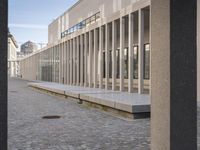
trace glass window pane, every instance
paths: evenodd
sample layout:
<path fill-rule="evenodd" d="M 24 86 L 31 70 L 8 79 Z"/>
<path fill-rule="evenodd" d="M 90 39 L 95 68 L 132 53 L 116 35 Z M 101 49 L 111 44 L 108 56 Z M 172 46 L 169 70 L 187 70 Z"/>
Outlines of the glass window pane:
<path fill-rule="evenodd" d="M 109 78 L 112 78 L 112 50 L 110 50 L 109 53 Z"/>
<path fill-rule="evenodd" d="M 116 61 L 117 65 L 116 70 L 117 68 L 116 73 L 116 78 L 119 78 L 120 76 L 120 50 L 118 48 L 116 51 Z"/>
<path fill-rule="evenodd" d="M 90 22 L 90 18 L 86 19 L 86 26 L 88 26 L 89 25 L 91 21 Z"/>
<path fill-rule="evenodd" d="M 124 69 L 124 78 L 127 79 L 128 79 L 128 48 L 125 48 L 124 51 L 124 64 L 125 62 Z"/>
<path fill-rule="evenodd" d="M 134 46 L 134 61 L 133 59 L 134 63 L 133 61 L 134 65 L 134 79 L 138 79 L 138 46 Z"/>
<path fill-rule="evenodd" d="M 100 13 L 99 11 L 96 15 L 96 21 L 100 19 Z"/>
<path fill-rule="evenodd" d="M 144 53 L 144 79 L 149 79 L 150 73 L 150 45 L 149 44 L 145 44 L 144 47 L 145 48 Z"/>
<path fill-rule="evenodd" d="M 95 15 L 91 17 L 91 23 L 94 23 L 95 21 Z"/>
<path fill-rule="evenodd" d="M 105 78 L 105 72 L 106 74 L 105 69 L 106 65 L 105 60 L 105 50 L 103 53 L 103 78 Z"/>

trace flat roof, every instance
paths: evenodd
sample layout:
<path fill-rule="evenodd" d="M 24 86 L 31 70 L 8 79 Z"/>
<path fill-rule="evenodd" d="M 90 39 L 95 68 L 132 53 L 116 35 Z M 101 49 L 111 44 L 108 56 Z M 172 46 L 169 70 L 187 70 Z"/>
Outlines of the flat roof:
<path fill-rule="evenodd" d="M 63 13 L 51 22 L 49 25 L 51 24 L 59 18 L 67 13 L 75 7 L 81 2 L 84 0 L 79 0 L 76 2 L 69 8 Z"/>

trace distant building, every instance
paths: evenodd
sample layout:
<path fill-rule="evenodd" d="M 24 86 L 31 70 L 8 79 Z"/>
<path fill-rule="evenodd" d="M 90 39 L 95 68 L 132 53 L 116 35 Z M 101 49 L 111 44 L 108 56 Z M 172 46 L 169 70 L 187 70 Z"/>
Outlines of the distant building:
<path fill-rule="evenodd" d="M 29 41 L 25 42 L 25 43 L 21 45 L 21 52 L 25 55 L 31 54 L 32 53 L 38 49 L 37 46 L 37 44 L 30 41 Z"/>
<path fill-rule="evenodd" d="M 13 35 L 9 32 L 8 35 L 8 76 L 12 77 L 16 77 L 18 73 L 19 69 L 19 64 L 17 60 L 17 52 L 16 52 L 18 47 L 17 43 Z"/>
<path fill-rule="evenodd" d="M 24 57 L 25 56 L 24 53 L 20 52 L 17 52 L 17 59 L 20 59 Z"/>

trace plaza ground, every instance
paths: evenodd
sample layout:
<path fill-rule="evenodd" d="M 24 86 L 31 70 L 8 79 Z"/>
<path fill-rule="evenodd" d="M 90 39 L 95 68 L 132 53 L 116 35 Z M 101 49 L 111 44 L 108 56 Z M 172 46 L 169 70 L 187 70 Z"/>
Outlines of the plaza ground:
<path fill-rule="evenodd" d="M 110 115 L 102 111 L 92 108 L 77 104 L 69 99 L 45 94 L 37 91 L 27 86 L 27 81 L 15 78 L 11 78 L 8 82 L 9 86 L 8 91 L 8 146 L 9 150 L 123 150 L 150 150 L 150 119 L 127 120 Z M 49 119 L 51 120 L 42 119 L 43 116 L 47 116 L 50 115 L 58 115 L 62 117 L 59 119 Z M 198 129 L 200 126 L 200 104 L 198 104 Z M 200 140 L 198 139 L 199 147 L 200 145 Z M 198 138 L 200 135 L 198 131 Z"/>

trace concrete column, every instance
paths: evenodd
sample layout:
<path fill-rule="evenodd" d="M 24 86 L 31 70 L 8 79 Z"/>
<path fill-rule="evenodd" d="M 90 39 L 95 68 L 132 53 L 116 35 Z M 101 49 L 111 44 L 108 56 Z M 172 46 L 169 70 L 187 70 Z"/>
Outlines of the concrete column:
<path fill-rule="evenodd" d="M 65 45 L 65 84 L 69 84 L 67 82 L 67 66 L 68 68 L 67 63 L 67 42 L 66 40 L 64 47 Z"/>
<path fill-rule="evenodd" d="M 54 54 L 53 58 L 54 58 L 53 63 L 53 67 L 54 69 L 53 68 L 54 76 L 54 80 L 52 81 L 56 82 L 56 59 L 55 61 L 56 57 L 56 46 L 54 46 L 53 49 L 53 56 Z M 42 79 L 42 73 L 41 69 L 42 59 L 42 53 L 40 53 L 40 79 Z"/>
<path fill-rule="evenodd" d="M 134 33 L 134 29 L 133 24 L 134 26 L 133 20 L 134 22 L 134 16 L 133 14 L 129 14 L 129 34 L 128 36 L 129 40 L 128 38 L 129 54 L 129 65 L 127 66 L 129 66 L 128 70 L 129 68 L 128 74 L 129 72 L 128 78 L 129 76 L 128 80 L 129 78 L 128 83 L 128 90 L 130 93 L 133 92 L 133 70 L 134 72 L 133 68 L 134 64 L 133 63 L 133 41 Z"/>
<path fill-rule="evenodd" d="M 87 65 L 88 67 L 87 59 L 88 45 L 87 33 L 85 33 L 85 42 L 84 40 L 85 44 L 85 50 L 84 51 L 85 55 L 84 58 L 85 56 L 84 62 L 85 60 L 85 64 L 84 68 L 85 67 L 84 74 L 85 80 L 84 78 L 85 81 L 84 86 L 87 87 L 87 78 L 88 74 L 87 73 L 87 67 L 88 69 Z"/>
<path fill-rule="evenodd" d="M 66 43 L 65 41 L 63 47 L 64 45 L 64 64 L 63 68 L 64 72 L 64 84 L 67 84 L 67 65 L 66 60 L 67 62 L 66 58 L 67 60 L 67 52 Z"/>
<path fill-rule="evenodd" d="M 97 44 L 98 40 L 97 36 L 98 32 L 97 34 L 97 29 L 94 29 L 94 58 L 93 56 L 94 60 L 94 88 L 97 88 L 97 71 L 98 65 L 97 67 L 98 61 L 97 63 L 98 59 L 98 51 Z"/>
<path fill-rule="evenodd" d="M 197 150 L 197 104 L 196 100 L 197 90 L 197 67 L 196 30 L 196 0 L 189 1 L 187 0 L 152 0 L 151 3 L 151 95 L 151 150 Z"/>
<path fill-rule="evenodd" d="M 62 83 L 62 43 L 58 45 L 59 57 L 59 83 Z"/>
<path fill-rule="evenodd" d="M 71 42 L 67 41 L 66 46 L 67 50 L 66 48 L 67 56 L 66 64 L 67 66 L 67 85 L 71 84 L 70 83 L 70 46 L 69 48 L 70 43 Z"/>
<path fill-rule="evenodd" d="M 62 83 L 65 84 L 65 67 L 64 69 L 65 63 L 65 49 L 64 45 L 65 47 L 64 43 L 65 44 L 63 41 L 62 46 L 62 74 L 63 72 L 62 77 Z"/>
<path fill-rule="evenodd" d="M 106 75 L 105 73 L 105 89 L 108 90 L 109 88 L 109 26 L 107 23 L 105 26 L 105 60 L 106 58 L 105 62 L 106 62 L 105 71 Z"/>
<path fill-rule="evenodd" d="M 60 55 L 59 53 L 60 57 L 60 68 L 61 66 L 60 70 L 61 68 L 60 74 L 61 72 L 60 77 L 61 77 L 60 82 L 61 83 L 63 84 L 63 76 L 64 78 L 63 73 L 63 43 L 61 43 L 60 46 Z M 48 74 L 48 71 L 47 72 Z"/>
<path fill-rule="evenodd" d="M 73 38 L 73 85 L 76 85 L 76 49 L 77 51 L 76 46 L 76 38 Z"/>
<path fill-rule="evenodd" d="M 0 78 L 1 87 L 0 85 L 0 115 L 1 113 L 0 122 L 0 149 L 3 150 L 7 150 L 8 148 L 7 144 L 8 130 L 8 117 L 7 119 L 8 111 L 8 86 L 7 79 L 8 81 L 7 71 L 8 65 L 7 67 L 8 57 L 8 53 L 7 55 L 8 49 L 8 43 L 7 34 L 8 36 L 7 29 L 7 22 L 8 18 L 7 9 L 4 9 L 8 7 L 8 1 L 4 0 L 2 2 L 1 0 L 0 6 L 1 10 L 0 11 L 1 16 L 4 15 L 4 17 L 1 17 L 0 20 L 0 26 L 1 32 L 0 37 L 1 41 L 0 48 L 0 54 L 1 58 L 0 65 L 1 66 L 0 73 L 1 77 Z"/>
<path fill-rule="evenodd" d="M 79 63 L 80 59 L 79 54 L 80 56 L 79 51 L 79 46 L 80 42 L 79 39 L 79 35 L 77 38 L 77 72 L 76 70 L 77 76 L 77 80 L 76 78 L 77 86 L 81 85 L 80 84 L 79 77 L 80 74 L 79 73 L 80 68 Z"/>
<path fill-rule="evenodd" d="M 72 53 L 73 55 L 72 50 L 72 38 L 70 41 L 70 85 L 74 84 L 73 83 L 72 81 L 73 77 L 72 78 L 73 74 L 73 68 L 72 70 L 73 65 L 72 67 L 73 61 L 73 57 Z"/>
<path fill-rule="evenodd" d="M 99 88 L 102 89 L 103 81 L 103 61 L 102 56 L 103 42 L 103 30 L 101 26 L 99 29 L 99 51 L 100 63 L 99 61 L 100 65 L 98 66 L 100 66 L 99 81 Z"/>
<path fill-rule="evenodd" d="M 82 34 L 80 37 L 80 49 L 81 47 L 80 52 L 80 76 L 81 74 L 80 81 L 80 85 L 83 86 L 83 72 L 84 74 L 83 69 L 83 63 L 84 65 L 83 58 L 84 54 L 83 53 L 83 39 L 84 41 L 83 36 Z"/>
<path fill-rule="evenodd" d="M 116 23 L 114 20 L 112 23 L 112 90 L 115 91 L 116 89 L 116 72 L 117 68 L 115 67 L 117 67 L 116 62 L 116 44 L 117 38 L 116 34 L 117 36 L 116 32 L 117 34 L 116 27 Z"/>
<path fill-rule="evenodd" d="M 92 73 L 93 75 L 92 70 L 92 62 L 93 64 L 92 59 L 92 31 L 89 31 L 89 86 L 91 89 L 92 85 Z"/>
<path fill-rule="evenodd" d="M 120 19 L 120 91 L 124 91 L 124 38 L 125 30 L 124 28 L 125 24 L 125 20 L 122 16 Z"/>
<path fill-rule="evenodd" d="M 140 9 L 138 13 L 139 16 L 138 17 L 138 44 L 139 47 L 138 52 L 138 93 L 141 94 L 143 93 L 144 79 L 144 13 L 142 9 Z"/>
<path fill-rule="evenodd" d="M 60 63 L 62 64 L 61 67 L 62 72 L 61 70 L 62 73 L 61 78 L 62 76 L 61 80 L 61 83 L 64 84 L 64 72 L 63 68 L 64 64 L 64 52 L 63 48 L 64 50 L 63 43 L 61 43 L 61 49 L 62 47 L 61 52 L 61 59 L 62 59 Z M 49 77 L 48 76 L 48 78 L 49 78 Z"/>
<path fill-rule="evenodd" d="M 196 1 L 198 2 L 197 7 L 197 69 L 198 73 L 197 74 L 197 85 L 198 83 L 197 90 L 197 94 L 198 92 L 197 96 L 197 100 L 200 101 L 200 0 Z"/>

